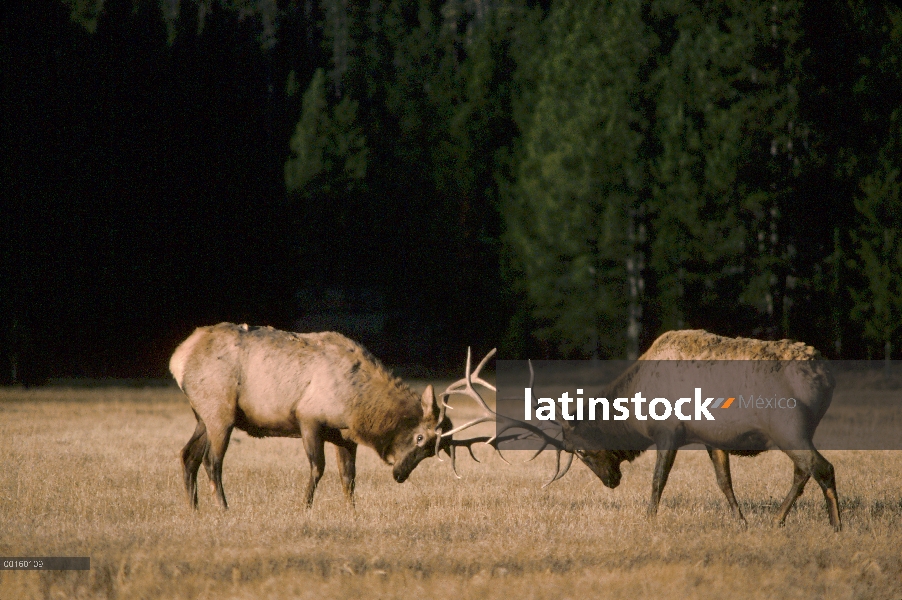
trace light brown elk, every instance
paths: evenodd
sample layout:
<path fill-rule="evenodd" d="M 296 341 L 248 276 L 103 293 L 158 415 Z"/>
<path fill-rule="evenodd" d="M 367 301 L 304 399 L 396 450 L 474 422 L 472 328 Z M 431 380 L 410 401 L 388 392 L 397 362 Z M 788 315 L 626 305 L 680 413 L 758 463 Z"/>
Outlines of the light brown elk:
<path fill-rule="evenodd" d="M 223 323 L 196 329 L 173 353 L 169 367 L 178 385 L 187 396 L 197 419 L 196 430 L 181 452 L 184 470 L 184 481 L 190 505 L 197 508 L 196 478 L 200 464 L 204 465 L 220 506 L 228 507 L 222 485 L 222 463 L 234 427 L 256 437 L 301 437 L 311 468 L 305 501 L 309 507 L 325 466 L 324 443 L 329 442 L 336 447 L 338 467 L 346 496 L 353 502 L 356 451 L 359 444 L 373 448 L 384 462 L 393 466 L 393 479 L 403 483 L 422 460 L 436 454 L 441 448 L 453 456 L 455 447 L 489 440 L 485 437 L 459 443 L 441 435 L 453 427 L 438 405 L 431 384 L 420 397 L 360 345 L 337 333 L 292 333 L 269 328 Z"/>
<path fill-rule="evenodd" d="M 692 385 L 690 373 L 685 380 L 661 382 L 655 366 L 660 361 L 746 361 L 742 385 L 770 391 L 778 395 L 798 399 L 798 410 L 782 412 L 760 411 L 750 416 L 727 411 L 718 417 L 716 427 L 697 421 L 677 419 L 675 415 L 665 420 L 638 420 L 633 413 L 625 421 L 561 421 L 561 440 L 524 422 L 493 413 L 469 383 L 465 392 L 483 407 L 483 420 L 498 419 L 498 434 L 513 428 L 527 429 L 543 441 L 543 448 L 554 447 L 558 456 L 557 468 L 550 483 L 562 477 L 569 469 L 574 453 L 610 488 L 618 487 L 621 477 L 621 462 L 634 460 L 643 450 L 655 445 L 657 454 L 648 514 L 655 515 L 678 448 L 688 444 L 705 444 L 714 467 L 717 481 L 736 517 L 745 521 L 732 490 L 729 454 L 752 456 L 769 449 L 781 449 L 794 463 L 794 481 L 777 513 L 776 520 L 780 525 L 812 476 L 822 488 L 831 525 L 838 531 L 841 525 L 833 466 L 814 447 L 812 440 L 816 428 L 831 403 L 834 380 L 820 354 L 814 349 L 801 343 L 784 340 L 776 342 L 722 337 L 700 330 L 670 331 L 660 336 L 640 359 L 608 387 L 603 394 L 606 398 L 630 398 L 638 391 L 647 392 L 650 398 L 655 388 Z M 562 468 L 560 460 L 562 451 L 569 453 Z"/>

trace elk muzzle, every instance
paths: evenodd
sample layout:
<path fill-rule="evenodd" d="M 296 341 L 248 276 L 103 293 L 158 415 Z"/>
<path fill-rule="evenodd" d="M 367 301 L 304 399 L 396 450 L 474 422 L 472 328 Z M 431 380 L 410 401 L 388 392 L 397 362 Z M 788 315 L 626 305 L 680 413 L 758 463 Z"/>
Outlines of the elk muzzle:
<path fill-rule="evenodd" d="M 620 484 L 622 473 L 620 467 L 619 461 L 611 456 L 609 452 L 603 450 L 599 451 L 578 451 L 577 455 L 583 463 L 593 471 L 601 480 L 605 486 L 614 489 Z"/>
<path fill-rule="evenodd" d="M 423 446 L 416 446 L 409 452 L 398 462 L 396 462 L 393 468 L 393 476 L 396 482 L 402 483 L 406 480 L 417 465 L 424 459 L 434 455 L 434 443 L 427 443 Z"/>

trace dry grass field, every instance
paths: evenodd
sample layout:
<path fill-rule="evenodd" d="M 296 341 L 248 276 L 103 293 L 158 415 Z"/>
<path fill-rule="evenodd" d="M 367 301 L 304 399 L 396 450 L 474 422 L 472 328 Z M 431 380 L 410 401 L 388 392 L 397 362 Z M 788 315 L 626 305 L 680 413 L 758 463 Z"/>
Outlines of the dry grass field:
<path fill-rule="evenodd" d="M 486 448 L 476 449 L 485 463 L 460 458 L 461 481 L 453 479 L 448 461 L 425 460 L 405 484 L 396 484 L 371 449 L 359 450 L 357 509 L 346 505 L 331 455 L 312 510 L 300 506 L 309 470 L 299 440 L 251 438 L 237 431 L 225 460 L 224 482 L 231 509 L 216 509 L 201 468 L 201 508 L 194 514 L 186 506 L 178 454 L 194 429 L 194 417 L 178 389 L 0 389 L 0 556 L 91 556 L 91 571 L 0 571 L 0 600 L 39 598 L 524 598 L 847 598 L 902 600 L 902 451 L 825 451 L 836 470 L 845 531 L 836 535 L 829 526 L 821 491 L 811 482 L 782 529 L 770 521 L 791 482 L 792 464 L 781 452 L 733 460 L 734 486 L 750 525 L 744 529 L 731 520 L 704 451 L 680 452 L 656 520 L 644 518 L 654 457 L 650 452 L 624 467 L 623 484 L 609 491 L 583 465 L 576 465 L 564 479 L 543 490 L 540 486 L 552 471 L 553 455 L 548 452 L 532 463 L 522 464 L 524 454 L 511 452 L 512 466 L 505 465 Z"/>

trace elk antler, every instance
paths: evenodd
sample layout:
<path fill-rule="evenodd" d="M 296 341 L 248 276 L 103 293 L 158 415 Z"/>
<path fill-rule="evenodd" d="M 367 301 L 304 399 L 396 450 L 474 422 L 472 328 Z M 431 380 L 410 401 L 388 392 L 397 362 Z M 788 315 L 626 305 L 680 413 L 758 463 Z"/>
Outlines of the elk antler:
<path fill-rule="evenodd" d="M 447 387 L 441 395 L 442 403 L 439 422 L 443 421 L 447 409 L 454 409 L 448 403 L 448 398 L 455 394 L 469 396 L 481 409 L 482 415 L 447 432 L 443 432 L 440 427 L 436 430 L 439 435 L 436 448 L 436 455 L 443 439 L 480 423 L 493 422 L 497 423 L 495 436 L 471 438 L 463 440 L 448 440 L 449 448 L 448 452 L 452 459 L 452 467 L 456 475 L 454 447 L 459 446 L 466 446 L 475 460 L 471 447 L 473 443 L 481 442 L 492 446 L 507 463 L 498 447 L 499 442 L 536 436 L 543 442 L 542 446 L 529 460 L 533 459 L 550 446 L 557 452 L 556 469 L 552 479 L 542 486 L 543 488 L 564 476 L 572 465 L 573 453 L 565 442 L 547 434 L 543 429 L 528 423 L 499 414 L 492 410 L 472 385 L 475 383 L 493 391 L 497 389 L 479 376 L 482 369 L 495 354 L 497 349 L 491 350 L 471 373 L 471 349 L 468 347 L 465 376 Z M 521 429 L 528 433 L 502 436 L 508 429 Z M 569 454 L 562 472 L 560 457 L 562 450 Z M 530 388 L 534 379 L 534 373 L 530 362 Z"/>
<path fill-rule="evenodd" d="M 476 456 L 472 449 L 472 445 L 478 443 L 485 443 L 490 445 L 497 450 L 502 459 L 506 461 L 497 446 L 498 443 L 511 440 L 520 439 L 522 435 L 497 436 L 483 436 L 459 440 L 439 437 L 438 444 L 450 457 L 454 474 L 459 479 L 461 478 L 456 469 L 456 447 L 466 447 L 472 459 L 477 462 L 481 462 Z M 441 434 L 440 428 L 437 428 L 437 433 Z"/>
<path fill-rule="evenodd" d="M 555 474 L 552 479 L 545 483 L 542 488 L 546 487 L 564 476 L 569 470 L 572 464 L 574 453 L 564 441 L 552 436 L 549 440 L 548 436 L 542 438 L 544 443 L 526 462 L 532 461 L 542 452 L 550 446 L 554 446 L 556 453 L 556 469 Z M 530 359 L 528 363 L 530 373 L 530 377 L 528 387 L 533 388 L 535 376 L 534 370 Z M 568 455 L 565 460 L 563 470 L 561 470 L 561 452 L 566 451 Z M 563 439 L 563 427 L 555 421 L 551 421 L 559 426 L 561 435 Z M 554 441 L 560 442 L 556 445 Z"/>

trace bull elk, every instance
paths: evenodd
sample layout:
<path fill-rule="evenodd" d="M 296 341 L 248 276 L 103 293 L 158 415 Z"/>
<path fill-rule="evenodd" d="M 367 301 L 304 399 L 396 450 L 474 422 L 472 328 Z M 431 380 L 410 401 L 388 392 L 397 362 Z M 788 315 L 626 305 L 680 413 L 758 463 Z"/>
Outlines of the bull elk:
<path fill-rule="evenodd" d="M 543 446 L 534 456 L 550 446 L 557 452 L 557 467 L 549 484 L 565 475 L 575 455 L 595 473 L 608 488 L 617 488 L 621 478 L 621 462 L 633 460 L 651 446 L 656 446 L 657 454 L 648 514 L 655 515 L 678 448 L 695 442 L 705 445 L 713 464 L 717 481 L 735 517 L 745 522 L 732 488 L 729 454 L 752 456 L 769 449 L 781 449 L 794 463 L 794 482 L 774 518 L 780 526 L 812 476 L 822 488 L 831 525 L 839 532 L 841 525 L 833 466 L 814 447 L 812 440 L 816 428 L 831 403 L 835 382 L 821 356 L 814 348 L 790 340 L 772 341 L 722 337 L 700 330 L 666 332 L 657 339 L 645 354 L 602 392 L 606 398 L 629 398 L 639 391 L 645 392 L 656 385 L 655 361 L 748 361 L 747 385 L 797 399 L 798 410 L 788 411 L 779 418 L 764 413 L 749 419 L 726 418 L 716 427 L 708 427 L 697 421 L 677 419 L 675 415 L 663 420 L 638 420 L 634 414 L 622 421 L 560 421 L 560 438 L 528 423 L 497 414 L 489 408 L 468 382 L 465 392 L 482 407 L 483 415 L 478 421 L 498 420 L 498 434 L 513 428 L 525 429 L 542 441 Z M 668 381 L 686 388 L 692 378 L 688 374 L 684 381 Z M 784 361 L 785 368 L 774 370 L 774 361 Z M 561 453 L 568 453 L 562 468 Z M 457 432 L 471 424 L 467 424 L 452 431 Z"/>
<path fill-rule="evenodd" d="M 197 472 L 203 463 L 219 505 L 228 508 L 222 484 L 222 463 L 234 427 L 256 437 L 301 437 L 311 468 L 305 503 L 310 506 L 325 467 L 324 442 L 329 442 L 336 447 L 337 462 L 345 494 L 353 502 L 358 444 L 373 448 L 383 461 L 393 467 L 393 478 L 403 483 L 422 460 L 443 450 L 453 457 L 455 448 L 479 442 L 498 443 L 485 437 L 459 442 L 442 434 L 453 426 L 439 406 L 431 384 L 420 397 L 360 345 L 337 333 L 294 333 L 261 327 L 225 323 L 198 328 L 175 350 L 168 365 L 178 385 L 188 398 L 197 420 L 195 431 L 181 452 L 188 503 L 197 509 Z"/>

